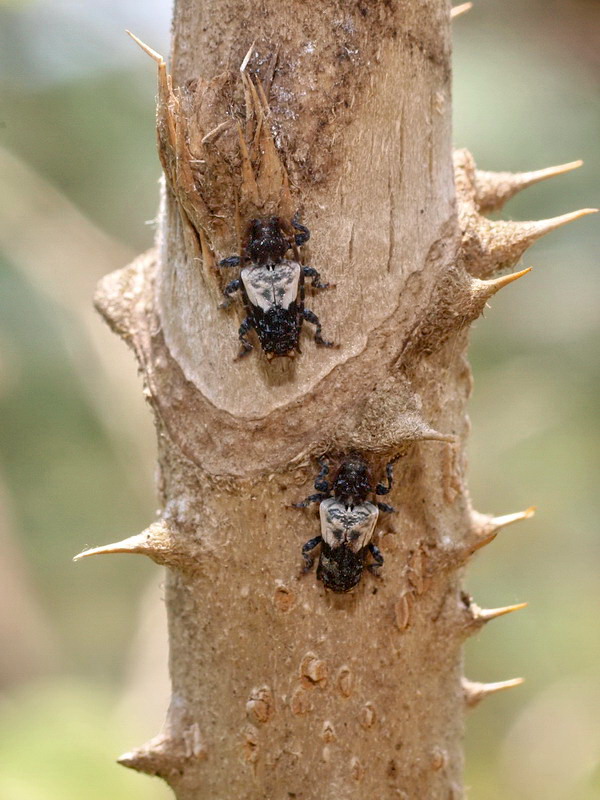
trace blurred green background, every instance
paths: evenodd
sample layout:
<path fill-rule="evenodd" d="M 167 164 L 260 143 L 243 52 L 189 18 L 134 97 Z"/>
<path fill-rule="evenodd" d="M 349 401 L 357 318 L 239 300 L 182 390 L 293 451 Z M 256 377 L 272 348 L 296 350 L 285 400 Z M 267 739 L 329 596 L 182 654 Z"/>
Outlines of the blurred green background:
<path fill-rule="evenodd" d="M 97 559 L 74 566 L 71 557 L 86 546 L 117 540 L 140 530 L 153 518 L 154 433 L 132 357 L 90 309 L 96 280 L 152 243 L 159 171 L 154 134 L 155 69 L 122 32 L 126 26 L 166 54 L 171 8 L 167 1 L 99 0 L 92 5 L 59 0 L 0 2 L 0 174 L 3 186 L 0 219 L 0 606 L 0 800 L 163 800 L 171 795 L 160 782 L 115 766 L 113 757 L 159 732 L 168 700 L 160 571 L 143 559 Z M 522 265 L 536 267 L 524 281 L 500 294 L 474 330 L 471 354 L 475 378 L 470 453 L 471 492 L 478 510 L 502 514 L 538 505 L 536 518 L 507 530 L 473 562 L 466 584 L 480 605 L 489 607 L 527 600 L 530 608 L 488 626 L 467 648 L 468 676 L 485 682 L 525 675 L 525 686 L 490 699 L 470 715 L 467 739 L 469 797 L 479 800 L 589 800 L 600 797 L 600 733 L 598 536 L 598 425 L 599 241 L 597 220 L 590 217 L 546 237 L 526 254 Z M 508 204 L 505 216 L 532 220 L 598 204 L 600 5 L 596 0 L 479 0 L 472 11 L 455 21 L 455 145 L 470 147 L 482 169 L 527 170 L 584 158 L 583 169 L 528 190 Z"/>

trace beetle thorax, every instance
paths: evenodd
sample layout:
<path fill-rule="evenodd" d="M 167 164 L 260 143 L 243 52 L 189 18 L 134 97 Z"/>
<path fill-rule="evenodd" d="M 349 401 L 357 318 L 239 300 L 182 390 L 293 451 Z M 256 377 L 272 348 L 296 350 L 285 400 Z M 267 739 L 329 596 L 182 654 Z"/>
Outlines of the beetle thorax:
<path fill-rule="evenodd" d="M 297 262 L 289 261 L 283 261 L 276 265 L 261 265 L 253 264 L 241 270 L 241 277 L 249 302 L 254 306 L 266 311 L 276 306 L 286 309 L 296 300 L 298 296 L 301 273 L 301 266 Z"/>
<path fill-rule="evenodd" d="M 357 553 L 365 547 L 371 540 L 379 514 L 377 507 L 373 503 L 365 502 L 351 506 L 339 501 L 337 498 L 328 498 L 320 503 L 321 536 L 332 548 L 346 547 Z"/>

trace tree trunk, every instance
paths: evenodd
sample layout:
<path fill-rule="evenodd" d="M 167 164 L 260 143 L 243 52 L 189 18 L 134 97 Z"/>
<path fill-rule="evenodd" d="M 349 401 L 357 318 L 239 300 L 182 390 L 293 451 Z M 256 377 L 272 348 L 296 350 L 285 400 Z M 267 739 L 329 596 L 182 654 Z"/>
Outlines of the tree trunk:
<path fill-rule="evenodd" d="M 90 553 L 139 552 L 167 566 L 166 599 L 170 627 L 172 699 L 164 731 L 147 745 L 122 757 L 120 763 L 165 778 L 179 799 L 282 798 L 461 798 L 463 709 L 489 692 L 516 682 L 486 686 L 462 682 L 462 642 L 488 619 L 512 609 L 481 612 L 461 590 L 461 568 L 470 554 L 493 539 L 500 527 L 530 512 L 494 519 L 472 512 L 464 479 L 470 370 L 465 358 L 468 328 L 494 292 L 515 278 L 485 279 L 516 262 L 529 243 L 567 218 L 541 223 L 489 223 L 479 215 L 542 176 L 476 173 L 468 152 L 457 154 L 457 205 L 451 155 L 450 9 L 445 0 L 390 2 L 176 0 L 171 75 L 155 52 L 159 72 L 158 141 L 166 178 L 157 249 L 102 281 L 96 302 L 102 314 L 136 351 L 157 422 L 162 518 L 141 535 Z M 289 221 L 297 210 L 313 233 L 304 258 L 337 288 L 306 300 L 339 348 L 317 348 L 304 331 L 301 356 L 268 362 L 259 349 L 235 362 L 240 313 L 217 308 L 225 281 L 215 263 L 239 251 L 241 238 L 251 218 L 276 214 Z M 399 455 L 391 502 L 399 511 L 378 527 L 377 540 L 386 558 L 380 579 L 368 573 L 351 594 L 332 594 L 311 574 L 301 576 L 301 545 L 319 533 L 318 516 L 289 507 L 311 491 L 316 456 L 326 453 L 335 460 L 350 451 L 362 452 L 378 478 L 388 460 Z"/>

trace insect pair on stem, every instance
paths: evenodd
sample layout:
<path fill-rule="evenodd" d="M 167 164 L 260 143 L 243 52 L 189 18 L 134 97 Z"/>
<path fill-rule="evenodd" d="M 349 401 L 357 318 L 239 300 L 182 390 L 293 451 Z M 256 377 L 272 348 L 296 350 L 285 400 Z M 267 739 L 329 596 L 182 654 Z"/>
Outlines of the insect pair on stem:
<path fill-rule="evenodd" d="M 238 329 L 242 347 L 237 358 L 241 358 L 254 349 L 247 335 L 254 328 L 268 361 L 280 356 L 294 357 L 300 351 L 299 340 L 303 322 L 308 321 L 316 326 L 314 337 L 317 346 L 333 347 L 333 343 L 322 338 L 319 318 L 304 306 L 305 279 L 311 279 L 312 288 L 323 290 L 333 286 L 322 282 L 316 269 L 301 264 L 298 249 L 308 241 L 311 232 L 295 216 L 288 226 L 277 216 L 254 219 L 250 222 L 246 244 L 240 256 L 232 256 L 219 262 L 220 267 L 241 267 L 240 277 L 229 282 L 224 290 L 225 300 L 222 306 L 228 308 L 232 294 L 241 291 L 247 315 Z M 321 534 L 307 541 L 302 549 L 306 572 L 313 566 L 314 558 L 310 553 L 321 545 L 316 577 L 334 592 L 349 592 L 360 580 L 368 553 L 374 560 L 365 566 L 372 571 L 384 564 L 383 556 L 372 540 L 379 513 L 395 511 L 389 504 L 367 499 L 387 494 L 391 489 L 393 477 L 393 461 L 386 465 L 386 482 L 372 486 L 368 464 L 359 453 L 351 453 L 343 459 L 331 483 L 327 478 L 331 467 L 324 458 L 320 459 L 320 471 L 314 483 L 317 492 L 294 506 L 301 509 L 313 503 L 319 503 Z M 290 248 L 294 253 L 295 260 L 285 259 Z"/>
<path fill-rule="evenodd" d="M 320 275 L 315 268 L 301 265 L 298 248 L 305 244 L 310 237 L 309 229 L 300 224 L 297 214 L 288 225 L 277 216 L 252 219 L 249 226 L 246 245 L 243 249 L 242 256 L 231 256 L 220 261 L 218 267 L 241 267 L 240 277 L 229 282 L 224 290 L 225 300 L 221 307 L 227 308 L 230 304 L 232 295 L 240 290 L 247 315 L 240 326 L 238 335 L 242 346 L 237 358 L 242 358 L 254 348 L 248 337 L 251 330 L 256 332 L 261 346 L 268 360 L 282 356 L 293 358 L 300 352 L 299 342 L 303 321 L 308 322 L 316 326 L 314 337 L 317 346 L 332 347 L 333 343 L 323 338 L 321 324 L 317 316 L 304 305 L 306 279 L 310 279 L 312 288 L 322 290 L 334 287 L 330 284 L 321 282 Z M 286 259 L 286 255 L 291 248 L 294 252 L 294 260 Z"/>

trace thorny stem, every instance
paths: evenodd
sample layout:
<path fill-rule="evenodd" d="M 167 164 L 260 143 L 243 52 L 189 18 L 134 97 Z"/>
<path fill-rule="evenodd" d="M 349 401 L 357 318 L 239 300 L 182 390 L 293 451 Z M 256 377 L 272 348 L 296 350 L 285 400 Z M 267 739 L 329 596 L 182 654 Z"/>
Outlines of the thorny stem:
<path fill-rule="evenodd" d="M 161 519 L 138 536 L 81 554 L 137 552 L 167 566 L 166 602 L 169 619 L 173 694 L 164 731 L 148 744 L 123 756 L 120 763 L 167 779 L 179 800 L 250 798 L 457 798 L 462 796 L 462 731 L 465 706 L 520 681 L 462 685 L 462 641 L 487 620 L 521 607 L 482 611 L 461 592 L 461 567 L 471 554 L 529 511 L 495 519 L 472 511 L 465 483 L 466 406 L 471 377 L 465 358 L 468 328 L 494 293 L 528 271 L 499 278 L 535 239 L 590 210 L 538 223 L 490 222 L 481 215 L 540 177 L 477 172 L 470 154 L 460 150 L 455 157 L 457 217 L 450 145 L 450 8 L 440 0 L 381 4 L 263 0 L 178 0 L 175 7 L 171 72 L 158 54 L 136 39 L 158 65 L 159 93 L 157 120 L 159 151 L 166 178 L 157 250 L 100 283 L 96 304 L 109 323 L 133 347 L 139 360 L 159 434 Z M 239 250 L 244 229 L 253 216 L 276 214 L 289 221 L 296 213 L 311 230 L 306 261 L 338 288 L 309 301 L 340 348 L 324 350 L 307 340 L 294 363 L 267 362 L 258 350 L 234 364 L 239 318 L 218 308 L 223 285 L 214 264 Z M 379 578 L 366 574 L 354 593 L 329 594 L 311 575 L 301 576 L 301 544 L 320 533 L 317 517 L 293 515 L 289 507 L 309 492 L 316 455 L 337 457 L 350 450 L 360 450 L 378 476 L 391 458 L 398 457 L 390 501 L 400 512 L 377 531 L 376 541 L 386 559 Z"/>

